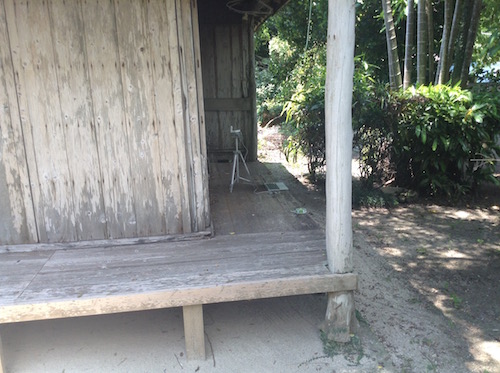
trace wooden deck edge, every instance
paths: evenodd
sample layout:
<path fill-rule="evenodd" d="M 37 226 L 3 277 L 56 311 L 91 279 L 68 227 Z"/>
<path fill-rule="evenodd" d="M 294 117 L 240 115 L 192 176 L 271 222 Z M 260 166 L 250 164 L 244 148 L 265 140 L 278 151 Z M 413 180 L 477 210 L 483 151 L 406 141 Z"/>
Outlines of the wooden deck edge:
<path fill-rule="evenodd" d="M 39 320 L 88 316 L 137 311 L 226 302 L 309 294 L 342 292 L 356 290 L 358 285 L 358 275 L 353 273 L 345 274 L 323 274 L 257 281 L 225 284 L 221 285 L 216 284 L 197 288 L 173 289 L 157 292 L 120 295 L 104 295 L 98 298 L 85 299 L 84 297 L 65 301 L 49 302 L 45 303 L 41 302 L 26 304 L 0 306 L 0 324 Z"/>
<path fill-rule="evenodd" d="M 174 242 L 196 240 L 212 237 L 213 235 L 213 229 L 211 226 L 210 229 L 186 234 L 175 234 L 160 236 L 155 236 L 134 238 L 112 239 L 73 242 L 61 243 L 41 243 L 27 244 L 5 245 L 0 245 L 0 254 L 5 253 L 25 252 L 36 251 L 44 251 L 68 249 L 102 248 L 120 246 L 141 245 L 141 244 Z"/>

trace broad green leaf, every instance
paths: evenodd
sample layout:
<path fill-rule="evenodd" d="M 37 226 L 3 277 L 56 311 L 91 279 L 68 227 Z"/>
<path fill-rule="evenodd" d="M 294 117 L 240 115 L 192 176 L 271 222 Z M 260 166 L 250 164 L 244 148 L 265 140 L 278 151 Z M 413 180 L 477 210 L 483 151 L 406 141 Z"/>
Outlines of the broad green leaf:
<path fill-rule="evenodd" d="M 450 143 L 450 139 L 443 136 L 440 136 L 442 142 L 446 151 L 449 149 Z"/>
<path fill-rule="evenodd" d="M 420 138 L 421 131 L 421 127 L 420 125 L 416 125 L 415 129 L 415 133 L 418 139 L 419 136 Z"/>
<path fill-rule="evenodd" d="M 432 150 L 435 151 L 436 151 L 438 143 L 438 139 L 436 138 L 435 138 L 432 145 Z"/>

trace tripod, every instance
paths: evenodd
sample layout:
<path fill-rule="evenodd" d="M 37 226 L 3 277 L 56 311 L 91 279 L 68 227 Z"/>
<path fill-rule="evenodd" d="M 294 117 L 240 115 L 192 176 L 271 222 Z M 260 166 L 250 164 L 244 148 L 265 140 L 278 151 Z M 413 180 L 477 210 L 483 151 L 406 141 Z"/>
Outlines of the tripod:
<path fill-rule="evenodd" d="M 244 178 L 240 176 L 240 159 L 242 161 L 248 175 L 251 178 L 251 175 L 244 158 L 239 148 L 239 143 L 242 139 L 242 135 L 241 130 L 233 130 L 232 125 L 230 130 L 232 135 L 235 139 L 235 149 L 233 152 L 234 156 L 233 157 L 233 161 L 232 176 L 230 186 L 230 193 L 232 193 L 234 185 L 241 180 L 250 183 L 254 183 L 250 179 Z"/>

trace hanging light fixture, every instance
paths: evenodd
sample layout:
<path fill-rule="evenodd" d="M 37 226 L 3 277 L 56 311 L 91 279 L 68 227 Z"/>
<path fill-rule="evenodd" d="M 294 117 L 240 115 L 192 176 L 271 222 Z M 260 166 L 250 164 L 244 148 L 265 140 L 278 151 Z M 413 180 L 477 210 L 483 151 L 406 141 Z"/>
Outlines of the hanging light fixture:
<path fill-rule="evenodd" d="M 242 14 L 245 16 L 267 16 L 273 14 L 273 8 L 261 0 L 230 0 L 225 4 L 229 9 L 237 13 Z"/>

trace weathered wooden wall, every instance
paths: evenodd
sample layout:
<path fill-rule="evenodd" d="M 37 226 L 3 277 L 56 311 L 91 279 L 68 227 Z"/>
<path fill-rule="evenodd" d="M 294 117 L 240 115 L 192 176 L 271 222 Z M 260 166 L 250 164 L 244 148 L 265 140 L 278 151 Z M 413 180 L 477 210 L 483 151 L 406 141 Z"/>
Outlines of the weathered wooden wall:
<path fill-rule="evenodd" d="M 0 244 L 73 241 L 108 238 L 135 237 L 191 232 L 205 229 L 209 224 L 209 210 L 205 136 L 197 10 L 195 0 L 52 0 L 46 1 L 0 0 Z"/>
<path fill-rule="evenodd" d="M 206 117 L 207 144 L 209 152 L 230 152 L 234 147 L 234 139 L 230 133 L 230 126 L 242 130 L 244 141 L 248 149 L 248 159 L 253 161 L 257 157 L 257 138 L 255 94 L 254 52 L 252 23 L 247 21 L 240 21 L 240 23 L 224 24 L 204 23 L 203 13 L 200 13 L 201 43 L 201 49 L 203 64 L 203 81 Z"/>

